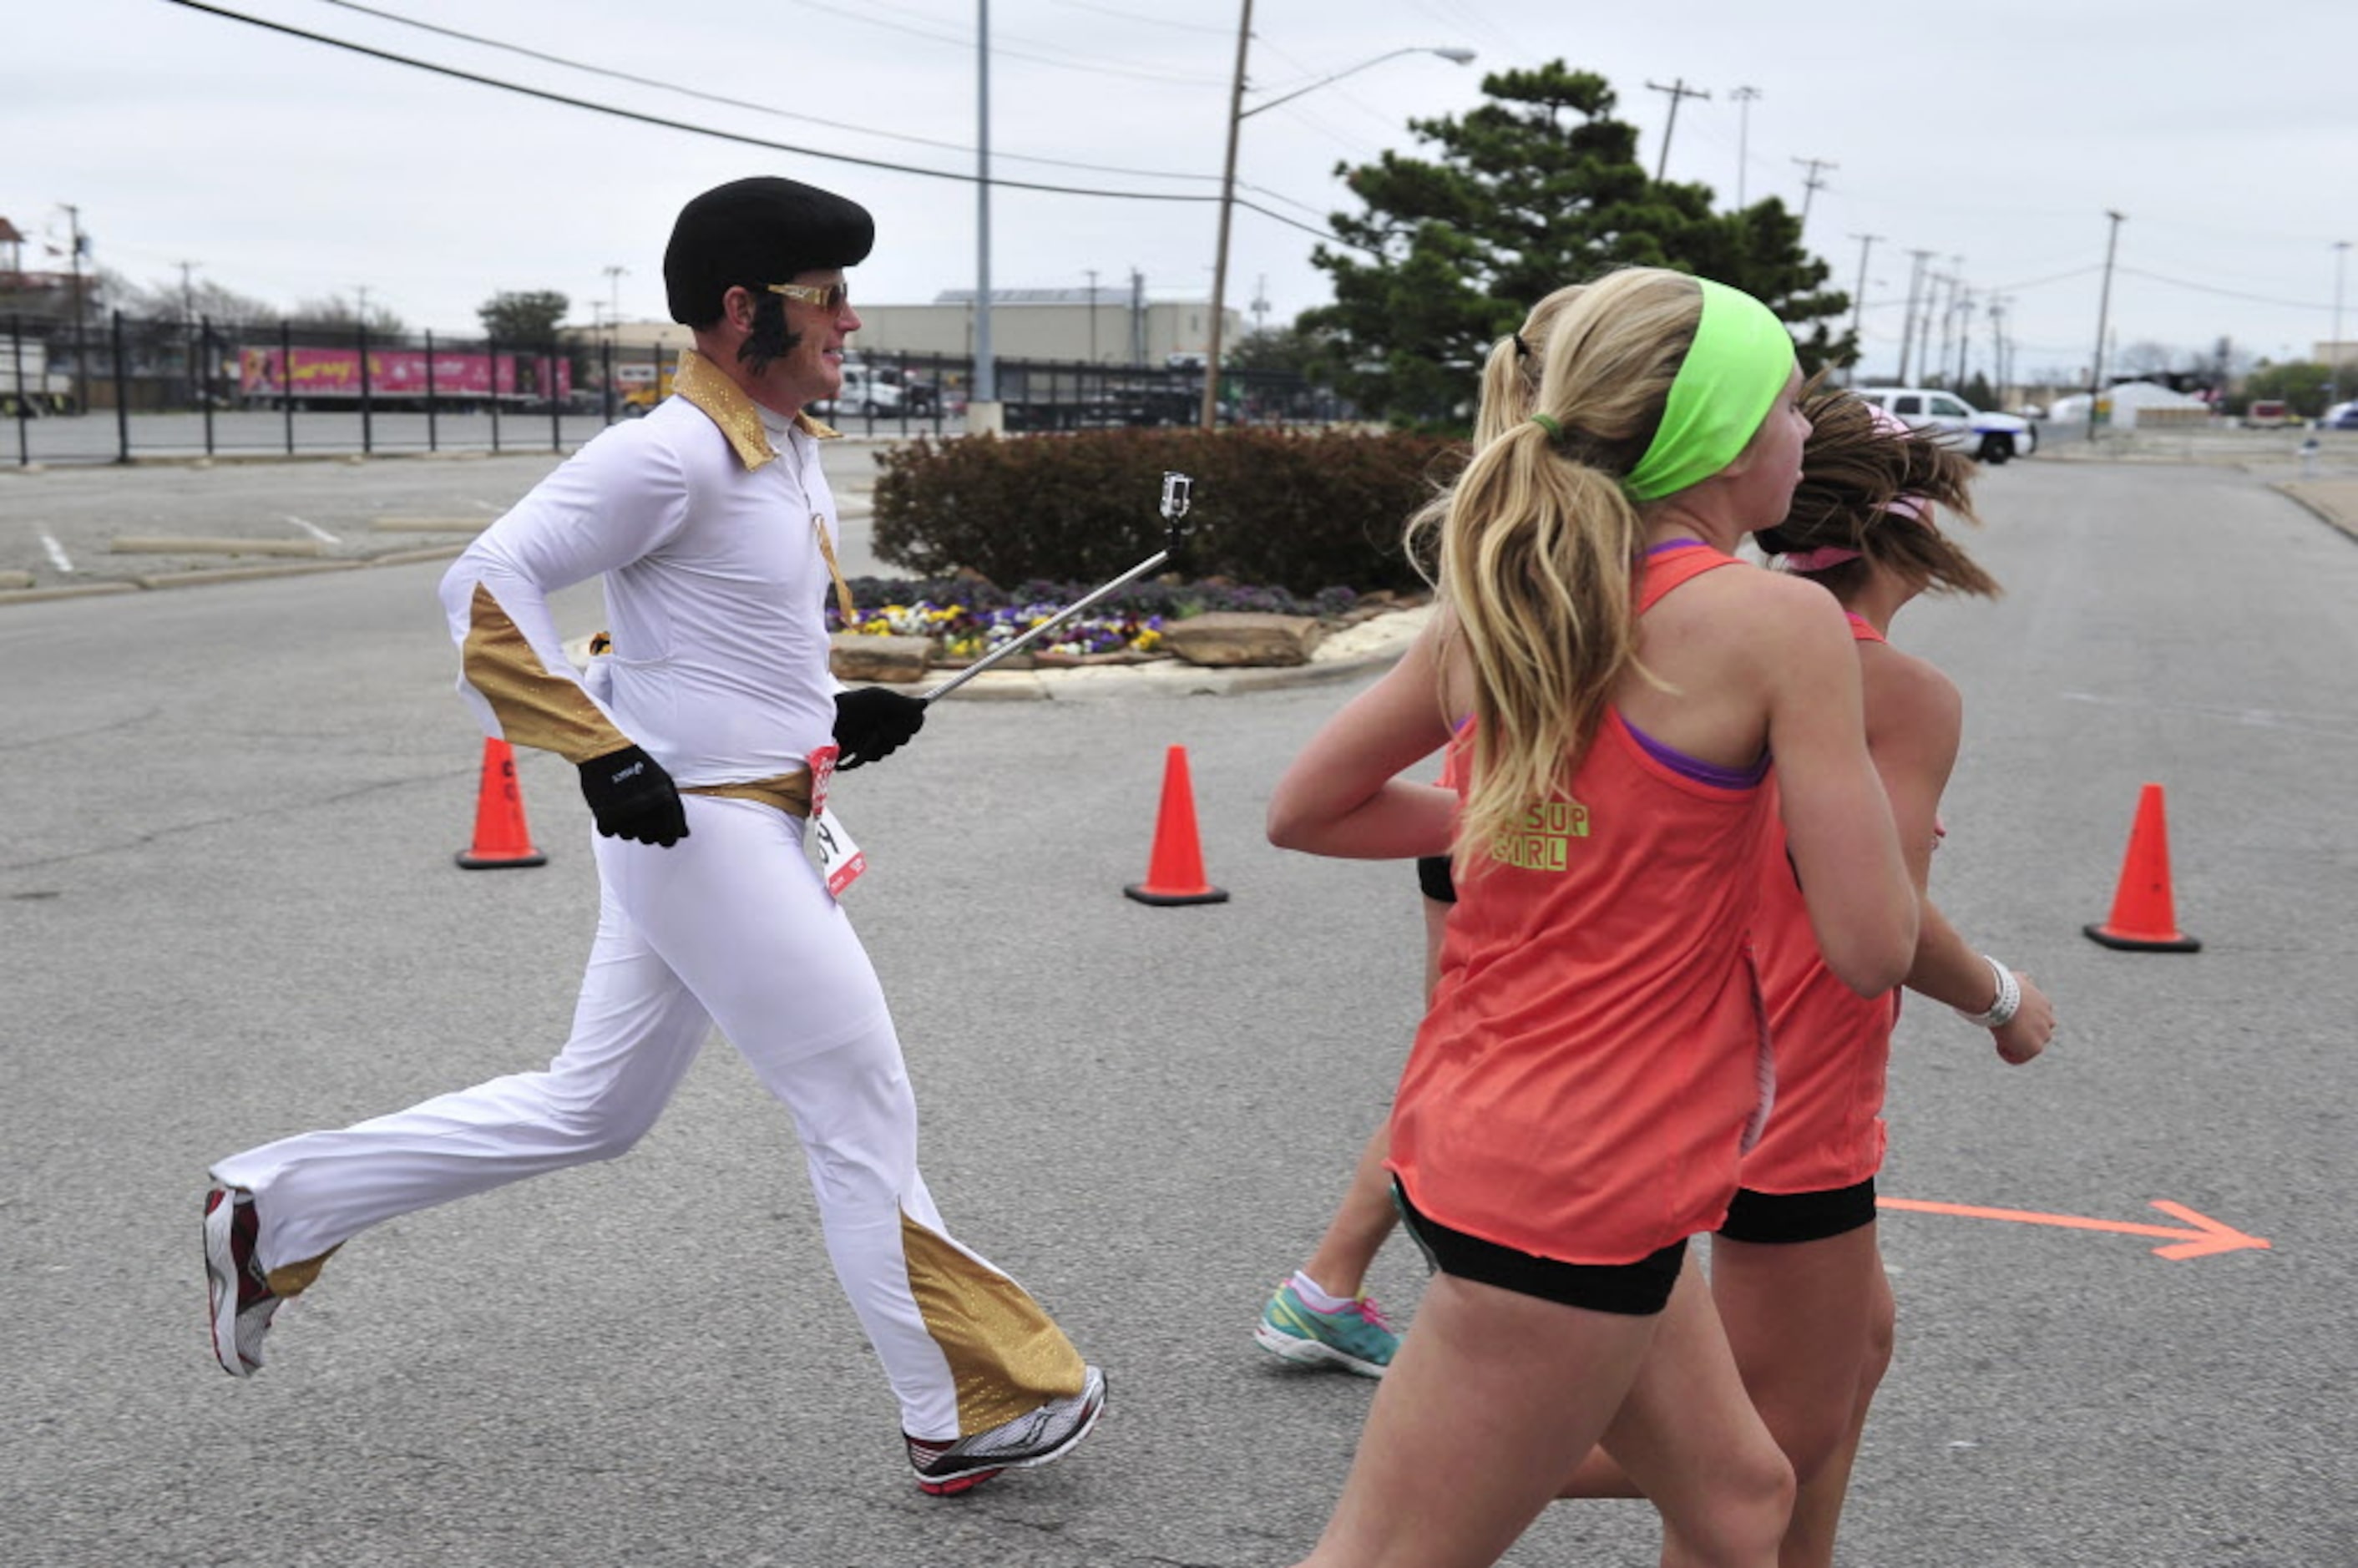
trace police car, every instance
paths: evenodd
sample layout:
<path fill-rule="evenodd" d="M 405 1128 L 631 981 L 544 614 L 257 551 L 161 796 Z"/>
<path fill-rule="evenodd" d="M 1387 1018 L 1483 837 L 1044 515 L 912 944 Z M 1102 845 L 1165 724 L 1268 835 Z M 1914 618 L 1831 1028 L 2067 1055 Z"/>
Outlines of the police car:
<path fill-rule="evenodd" d="M 2028 456 L 2037 449 L 2037 428 L 2030 421 L 2015 416 L 1974 409 L 1951 392 L 1929 388 L 1869 387 L 1855 389 L 1860 399 L 1881 407 L 1914 428 L 1935 427 L 1950 433 L 1954 445 L 1987 464 L 2001 464 L 2017 456 Z"/>

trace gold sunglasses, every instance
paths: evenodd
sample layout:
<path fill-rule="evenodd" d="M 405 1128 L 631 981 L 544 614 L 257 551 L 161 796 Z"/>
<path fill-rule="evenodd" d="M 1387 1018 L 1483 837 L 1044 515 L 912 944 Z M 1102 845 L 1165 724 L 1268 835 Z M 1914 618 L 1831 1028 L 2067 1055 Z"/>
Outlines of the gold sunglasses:
<path fill-rule="evenodd" d="M 810 286 L 793 284 L 775 284 L 765 286 L 766 291 L 806 303 L 818 306 L 827 314 L 839 313 L 848 299 L 848 286 L 840 281 L 827 286 Z"/>

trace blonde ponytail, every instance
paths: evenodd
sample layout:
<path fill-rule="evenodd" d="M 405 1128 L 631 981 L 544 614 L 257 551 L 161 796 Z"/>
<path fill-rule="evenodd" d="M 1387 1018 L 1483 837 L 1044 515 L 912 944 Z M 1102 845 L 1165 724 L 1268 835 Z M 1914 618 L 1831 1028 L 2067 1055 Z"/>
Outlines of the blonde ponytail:
<path fill-rule="evenodd" d="M 1651 439 L 1703 308 L 1695 280 L 1660 269 L 1628 269 L 1591 285 L 1559 290 L 1536 307 L 1519 335 L 1496 345 L 1485 364 L 1474 458 L 1452 489 L 1411 521 L 1412 557 L 1437 561 L 1438 587 L 1473 671 L 1476 730 L 1470 787 L 1456 845 L 1461 876 L 1482 871 L 1491 846 L 1567 786 L 1616 684 L 1634 660 L 1633 585 L 1643 556 L 1644 522 L 1621 484 Z"/>

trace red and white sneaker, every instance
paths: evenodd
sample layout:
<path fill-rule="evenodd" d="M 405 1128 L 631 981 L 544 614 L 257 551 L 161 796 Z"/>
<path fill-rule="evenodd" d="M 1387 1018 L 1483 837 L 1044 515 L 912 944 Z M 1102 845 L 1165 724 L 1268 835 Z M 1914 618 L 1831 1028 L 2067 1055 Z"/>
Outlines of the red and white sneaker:
<path fill-rule="evenodd" d="M 209 1278 L 212 1347 L 218 1362 L 231 1376 L 248 1377 L 262 1366 L 261 1343 L 283 1298 L 272 1290 L 257 1255 L 258 1218 L 251 1193 L 218 1186 L 206 1195 L 204 1219 L 206 1267 Z"/>
<path fill-rule="evenodd" d="M 906 1438 L 908 1454 L 920 1490 L 933 1496 L 957 1496 L 1007 1470 L 1042 1466 L 1065 1455 L 1092 1430 L 1105 1408 L 1106 1382 L 1098 1368 L 1088 1367 L 1082 1390 L 1075 1395 L 1049 1402 L 1026 1414 L 981 1433 L 946 1444 Z"/>

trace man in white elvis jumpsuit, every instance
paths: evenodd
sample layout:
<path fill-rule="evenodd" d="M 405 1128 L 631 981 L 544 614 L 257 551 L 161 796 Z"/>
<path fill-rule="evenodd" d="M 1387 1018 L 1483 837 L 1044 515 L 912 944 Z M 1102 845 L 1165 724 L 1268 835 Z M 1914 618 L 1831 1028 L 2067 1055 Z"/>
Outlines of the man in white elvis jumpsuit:
<path fill-rule="evenodd" d="M 600 835 L 600 918 L 568 1041 L 546 1070 L 501 1078 L 347 1129 L 293 1137 L 218 1162 L 204 1211 L 215 1354 L 227 1372 L 249 1376 L 279 1303 L 309 1286 L 334 1249 L 377 1222 L 527 1176 L 624 1152 L 653 1124 L 715 1024 L 795 1118 L 837 1276 L 884 1366 L 919 1487 L 941 1495 L 1063 1455 L 1100 1415 L 1105 1383 L 1023 1288 L 952 1238 L 917 1168 L 915 1103 L 883 997 L 865 952 L 802 842 L 830 772 L 889 755 L 923 723 L 922 703 L 882 687 L 837 692 L 822 604 L 830 583 L 850 609 L 834 557 L 835 507 L 817 457 L 827 430 L 802 411 L 839 390 L 844 340 L 859 327 L 843 280 L 873 243 L 870 213 L 839 195 L 762 177 L 705 191 L 682 209 L 664 260 L 671 314 L 695 333 L 668 398 L 646 416 L 602 432 L 485 532 L 445 576 L 441 594 L 463 656 L 460 688 L 492 733 L 576 762 Z M 612 647 L 586 687 L 565 657 L 546 594 L 602 574 Z"/>

